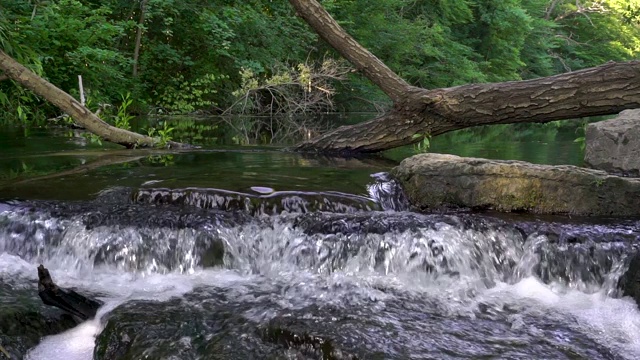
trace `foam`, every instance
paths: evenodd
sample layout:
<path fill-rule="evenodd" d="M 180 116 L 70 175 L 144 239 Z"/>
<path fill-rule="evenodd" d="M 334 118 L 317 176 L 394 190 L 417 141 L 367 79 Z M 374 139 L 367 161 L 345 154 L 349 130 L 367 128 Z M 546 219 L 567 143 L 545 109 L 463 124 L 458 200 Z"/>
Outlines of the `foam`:
<path fill-rule="evenodd" d="M 629 298 L 610 298 L 602 291 L 589 294 L 555 284 L 544 284 L 534 277 L 528 277 L 513 285 L 501 284 L 483 294 L 478 300 L 483 301 L 488 300 L 493 303 L 513 303 L 521 305 L 526 304 L 522 311 L 544 313 L 546 317 L 559 318 L 577 331 L 581 332 L 607 348 L 628 359 L 640 359 L 640 312 L 635 302 Z"/>

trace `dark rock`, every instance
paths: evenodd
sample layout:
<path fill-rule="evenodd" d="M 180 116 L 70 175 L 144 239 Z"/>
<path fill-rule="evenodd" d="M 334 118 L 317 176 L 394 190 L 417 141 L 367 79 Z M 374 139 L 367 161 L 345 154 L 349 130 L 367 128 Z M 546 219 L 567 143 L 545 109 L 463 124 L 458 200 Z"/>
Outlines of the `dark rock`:
<path fill-rule="evenodd" d="M 569 358 L 612 359 L 617 357 L 606 349 L 581 334 L 569 331 L 563 320 L 522 313 L 523 321 L 539 329 L 532 333 L 528 327 L 514 328 L 509 320 L 510 311 L 491 311 L 490 305 L 474 312 L 476 316 L 441 316 L 449 306 L 420 293 L 414 295 L 381 288 L 379 295 L 383 292 L 390 297 L 388 301 L 375 298 L 360 300 L 353 294 L 338 298 L 330 304 L 312 304 L 301 306 L 282 306 L 279 293 L 266 293 L 254 288 L 246 288 L 248 293 L 227 293 L 225 289 L 200 289 L 182 298 L 163 302 L 151 301 L 133 301 L 117 308 L 110 315 L 105 328 L 98 338 L 94 356 L 95 360 L 160 359 L 390 359 L 446 358 L 537 358 Z M 559 346 L 552 340 L 561 332 L 566 342 L 575 346 Z M 505 339 L 522 339 L 517 342 L 526 346 L 505 347 Z"/>
<path fill-rule="evenodd" d="M 163 302 L 149 301 L 133 301 L 118 307 L 109 314 L 105 328 L 97 338 L 94 359 L 122 360 L 129 359 L 166 359 L 170 358 L 191 359 L 247 359 L 272 358 L 276 347 L 269 344 L 263 344 L 255 330 L 255 324 L 242 315 L 250 310 L 253 304 L 237 302 L 215 291 L 197 291 L 184 297 Z"/>
<path fill-rule="evenodd" d="M 559 166 L 539 165 L 518 161 L 504 161 L 462 157 L 440 154 L 419 154 L 404 160 L 390 172 L 401 183 L 410 202 L 417 210 L 428 211 L 445 208 L 493 209 L 498 211 L 595 216 L 636 216 L 640 214 L 640 179 L 633 179 L 614 176 L 601 171 L 570 166 Z"/>
<path fill-rule="evenodd" d="M 585 139 L 586 144 L 584 161 L 587 165 L 593 168 L 603 170 L 610 172 L 636 176 L 640 176 L 640 109 L 633 109 L 623 111 L 614 119 L 588 124 Z"/>
<path fill-rule="evenodd" d="M 135 203 L 158 204 L 169 204 L 177 206 L 189 206 L 204 209 L 216 209 L 226 211 L 238 211 L 252 215 L 275 215 L 285 212 L 292 213 L 303 213 L 317 211 L 325 211 L 339 213 L 351 213 L 359 211 L 380 210 L 380 205 L 371 199 L 363 196 L 334 192 L 307 192 L 285 191 L 275 192 L 265 195 L 248 194 L 219 189 L 203 189 L 197 188 L 175 189 L 145 189 L 136 190 L 131 197 Z"/>
<path fill-rule="evenodd" d="M 61 311 L 44 305 L 37 296 L 37 291 L 36 287 L 12 286 L 0 281 L 0 343 L 12 357 L 12 359 L 22 359 L 28 350 L 38 344 L 42 337 L 57 334 L 72 328 L 78 324 L 72 316 Z M 0 354 L 0 359 L 5 359 L 4 355 Z"/>
<path fill-rule="evenodd" d="M 636 253 L 631 257 L 627 271 L 621 277 L 618 283 L 618 287 L 622 290 L 623 295 L 633 298 L 640 308 L 640 253 Z"/>

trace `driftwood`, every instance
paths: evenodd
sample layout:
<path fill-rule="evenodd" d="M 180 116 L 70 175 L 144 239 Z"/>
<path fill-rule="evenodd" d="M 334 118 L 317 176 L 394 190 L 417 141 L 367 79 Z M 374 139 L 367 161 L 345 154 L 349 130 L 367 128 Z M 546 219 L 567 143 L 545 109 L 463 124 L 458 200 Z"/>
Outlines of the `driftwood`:
<path fill-rule="evenodd" d="M 96 313 L 102 302 L 88 298 L 72 290 L 64 289 L 57 286 L 53 281 L 48 270 L 42 264 L 38 268 L 38 275 L 39 281 L 38 283 L 39 295 L 44 304 L 56 307 L 65 311 L 83 320 L 87 320 L 95 317 Z"/>

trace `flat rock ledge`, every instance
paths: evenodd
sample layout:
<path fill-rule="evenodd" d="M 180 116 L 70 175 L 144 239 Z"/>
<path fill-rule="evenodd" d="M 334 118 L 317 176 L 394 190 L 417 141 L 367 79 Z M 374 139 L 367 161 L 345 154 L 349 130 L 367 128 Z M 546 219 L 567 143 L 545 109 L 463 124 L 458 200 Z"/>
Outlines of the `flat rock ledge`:
<path fill-rule="evenodd" d="M 526 212 L 546 214 L 559 214 L 589 216 L 640 216 L 640 179 L 627 178 L 611 175 L 603 171 L 566 165 L 560 166 L 540 165 L 519 161 L 506 161 L 475 158 L 467 158 L 451 155 L 430 153 L 412 156 L 391 170 L 391 175 L 399 181 L 412 205 L 419 211 L 434 211 L 451 208 L 490 209 L 507 212 Z"/>

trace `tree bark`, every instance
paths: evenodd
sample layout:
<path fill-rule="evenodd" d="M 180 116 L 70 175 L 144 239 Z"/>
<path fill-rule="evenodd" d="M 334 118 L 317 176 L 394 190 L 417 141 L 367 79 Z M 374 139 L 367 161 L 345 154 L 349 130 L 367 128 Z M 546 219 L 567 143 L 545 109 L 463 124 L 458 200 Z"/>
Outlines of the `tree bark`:
<path fill-rule="evenodd" d="M 377 152 L 421 141 L 426 136 L 434 136 L 450 131 L 479 125 L 527 122 L 543 122 L 600 115 L 614 114 L 626 109 L 640 107 L 640 61 L 621 63 L 610 62 L 601 66 L 539 79 L 498 83 L 473 84 L 455 87 L 430 90 L 409 86 L 378 59 L 355 42 L 322 7 L 316 0 L 289 0 L 305 21 L 324 39 L 394 100 L 394 107 L 387 113 L 377 118 L 351 126 L 344 126 L 298 145 L 294 149 L 302 151 L 344 154 Z"/>
<path fill-rule="evenodd" d="M 89 131 L 97 135 L 103 140 L 125 146 L 128 148 L 143 147 L 156 147 L 160 145 L 160 141 L 151 137 L 140 134 L 112 126 L 105 122 L 68 94 L 51 84 L 28 69 L 0 50 L 0 68 L 8 77 L 41 96 L 68 114 L 79 124 Z M 168 142 L 167 146 L 173 148 L 185 148 L 190 146 L 185 144 L 174 142 Z"/>
<path fill-rule="evenodd" d="M 289 0 L 299 14 L 316 32 L 323 39 L 355 66 L 357 70 L 361 71 L 394 101 L 401 100 L 404 93 L 412 87 L 409 84 L 390 69 L 380 60 L 350 36 L 331 16 L 316 0 Z"/>
<path fill-rule="evenodd" d="M 38 268 L 38 280 L 39 295 L 44 304 L 56 307 L 69 313 L 79 318 L 84 321 L 95 317 L 97 311 L 102 304 L 101 302 L 84 296 L 72 290 L 59 288 L 53 281 L 48 270 L 41 264 Z"/>
<path fill-rule="evenodd" d="M 133 69 L 132 74 L 134 78 L 138 76 L 138 65 L 141 44 L 143 28 L 145 16 L 146 6 L 147 0 L 141 0 L 140 12 L 141 11 L 138 24 L 136 35 L 134 51 L 133 58 Z"/>

